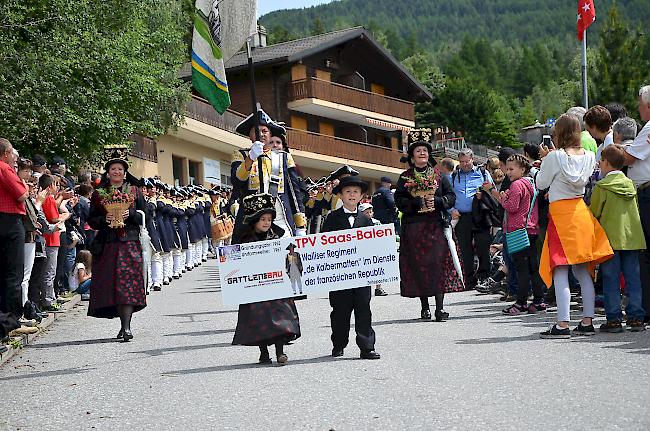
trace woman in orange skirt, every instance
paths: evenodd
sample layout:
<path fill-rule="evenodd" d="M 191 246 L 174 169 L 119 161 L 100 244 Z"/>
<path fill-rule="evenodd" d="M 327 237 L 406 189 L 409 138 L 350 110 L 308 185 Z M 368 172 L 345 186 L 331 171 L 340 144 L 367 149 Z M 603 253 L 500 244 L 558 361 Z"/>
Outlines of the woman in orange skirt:
<path fill-rule="evenodd" d="M 595 168 L 595 156 L 592 152 L 582 149 L 580 135 L 581 131 L 579 120 L 571 115 L 564 114 L 556 122 L 553 137 L 556 149 L 550 149 L 543 146 L 541 152 L 543 158 L 540 170 L 536 177 L 536 183 L 539 190 L 549 189 L 549 221 L 544 245 L 540 259 L 540 274 L 547 287 L 554 283 L 557 306 L 557 323 L 539 335 L 543 338 L 570 338 L 569 322 L 570 318 L 570 294 L 568 277 L 570 268 L 580 283 L 583 302 L 583 319 L 573 331 L 574 335 L 595 335 L 592 320 L 594 316 L 595 296 L 592 274 L 596 265 L 612 257 L 613 253 L 606 234 L 583 201 L 585 187 Z"/>

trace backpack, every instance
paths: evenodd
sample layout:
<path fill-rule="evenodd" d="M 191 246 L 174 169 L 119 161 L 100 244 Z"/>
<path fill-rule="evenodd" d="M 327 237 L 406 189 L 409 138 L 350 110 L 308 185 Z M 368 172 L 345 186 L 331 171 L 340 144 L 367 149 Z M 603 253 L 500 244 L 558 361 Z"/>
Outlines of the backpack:
<path fill-rule="evenodd" d="M 460 167 L 458 166 L 454 172 L 452 174 L 452 186 L 453 188 L 453 184 L 457 178 L 460 183 L 459 175 Z M 483 182 L 487 182 L 487 175 L 485 165 L 481 165 L 479 168 L 483 178 Z"/>

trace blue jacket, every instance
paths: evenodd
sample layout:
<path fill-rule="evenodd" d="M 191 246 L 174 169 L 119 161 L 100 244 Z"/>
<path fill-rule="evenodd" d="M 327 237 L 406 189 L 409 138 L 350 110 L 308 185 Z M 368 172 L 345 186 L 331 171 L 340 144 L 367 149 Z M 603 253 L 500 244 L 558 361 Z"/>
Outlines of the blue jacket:
<path fill-rule="evenodd" d="M 474 167 L 470 172 L 464 172 L 458 168 L 452 175 L 452 187 L 456 196 L 455 209 L 462 213 L 472 213 L 472 203 L 478 189 L 482 187 L 483 183 L 487 181 L 493 183 L 491 175 L 482 167 Z"/>
<path fill-rule="evenodd" d="M 395 220 L 395 202 L 393 194 L 388 188 L 382 186 L 372 195 L 372 202 L 375 218 L 379 220 L 383 224 L 393 223 Z"/>

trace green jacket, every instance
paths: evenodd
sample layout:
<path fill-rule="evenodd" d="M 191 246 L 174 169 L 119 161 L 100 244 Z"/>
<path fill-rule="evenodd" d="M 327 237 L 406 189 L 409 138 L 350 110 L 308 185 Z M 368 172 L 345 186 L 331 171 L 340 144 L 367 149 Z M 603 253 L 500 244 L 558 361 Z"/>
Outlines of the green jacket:
<path fill-rule="evenodd" d="M 636 197 L 636 190 L 632 181 L 621 172 L 609 175 L 597 182 L 592 192 L 590 209 L 605 231 L 607 235 L 613 250 L 644 250 L 646 246 L 638 209 Z"/>
<path fill-rule="evenodd" d="M 581 134 L 581 145 L 583 149 L 588 150 L 596 154 L 598 146 L 594 138 L 590 135 L 588 131 L 582 131 Z"/>

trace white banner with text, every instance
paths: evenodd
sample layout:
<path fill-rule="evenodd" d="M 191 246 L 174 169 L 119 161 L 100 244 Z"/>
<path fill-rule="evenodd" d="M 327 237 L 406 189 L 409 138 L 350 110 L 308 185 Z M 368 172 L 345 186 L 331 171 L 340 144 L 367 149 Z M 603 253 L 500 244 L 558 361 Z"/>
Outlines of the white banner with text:
<path fill-rule="evenodd" d="M 396 238 L 393 224 L 345 230 L 293 238 L 287 238 L 219 247 L 218 258 L 223 304 L 234 305 L 312 294 L 322 294 L 326 292 L 400 281 Z"/>

